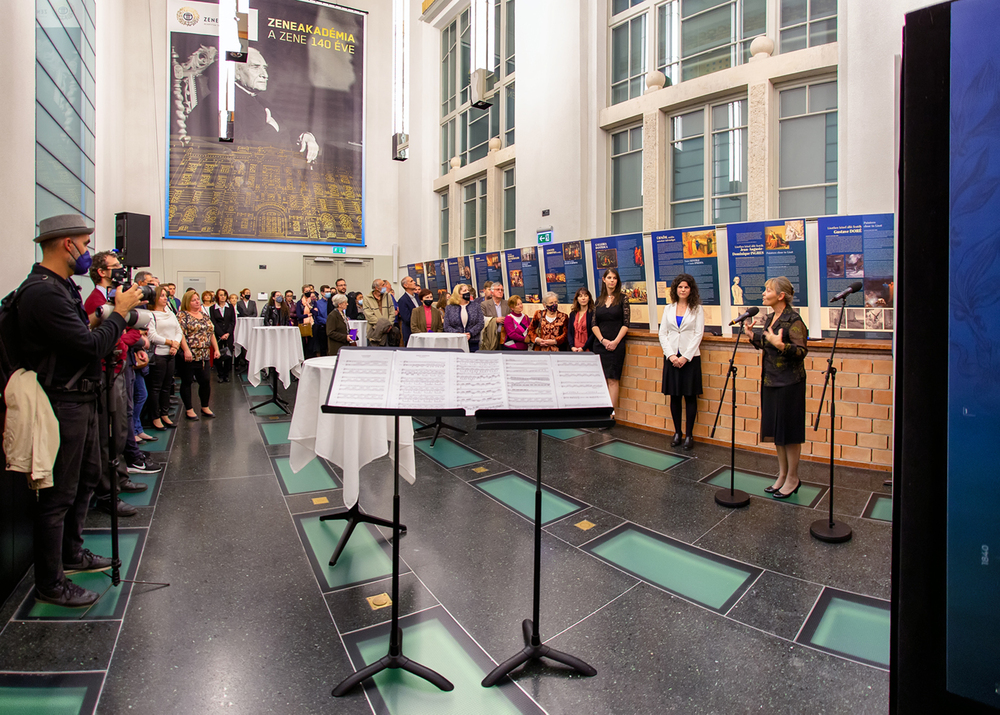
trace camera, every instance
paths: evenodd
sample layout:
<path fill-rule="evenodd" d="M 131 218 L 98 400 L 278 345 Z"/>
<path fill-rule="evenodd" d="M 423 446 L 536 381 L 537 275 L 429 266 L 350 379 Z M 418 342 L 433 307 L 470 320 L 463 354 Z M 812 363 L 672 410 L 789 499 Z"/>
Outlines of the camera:
<path fill-rule="evenodd" d="M 125 319 L 127 327 L 141 330 L 146 328 L 152 320 L 152 314 L 149 310 L 139 309 L 132 309 Z M 126 268 L 120 267 L 111 270 L 110 281 L 115 290 L 122 289 L 127 290 L 131 288 L 129 275 Z M 142 301 L 151 305 L 155 299 L 155 287 L 148 286 L 139 286 L 141 293 Z M 101 308 L 99 315 L 102 321 L 107 319 L 114 311 L 114 297 L 109 297 L 108 303 Z"/>

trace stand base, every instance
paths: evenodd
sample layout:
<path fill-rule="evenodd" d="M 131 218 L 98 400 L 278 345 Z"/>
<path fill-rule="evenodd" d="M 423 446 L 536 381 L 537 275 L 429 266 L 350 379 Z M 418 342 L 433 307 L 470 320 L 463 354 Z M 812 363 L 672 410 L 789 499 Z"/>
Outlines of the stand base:
<path fill-rule="evenodd" d="M 462 435 L 467 435 L 468 432 L 460 428 L 444 423 L 441 417 L 436 417 L 434 422 L 414 430 L 414 434 L 418 434 L 423 431 L 433 429 L 434 431 L 430 446 L 433 447 L 439 435 L 442 428 L 451 430 Z"/>
<path fill-rule="evenodd" d="M 810 527 L 810 532 L 813 537 L 819 540 L 829 543 L 840 543 L 848 541 L 852 538 L 852 532 L 851 528 L 842 522 L 835 522 L 831 523 L 829 519 L 821 519 L 812 523 Z"/>
<path fill-rule="evenodd" d="M 255 404 L 248 410 L 253 413 L 255 410 L 268 404 L 274 404 L 286 414 L 290 414 L 288 408 L 288 402 L 278 397 L 277 376 L 277 371 L 270 367 L 270 380 L 272 391 L 271 397 L 264 401 Z"/>
<path fill-rule="evenodd" d="M 568 666 L 572 668 L 582 675 L 590 677 L 596 675 L 597 671 L 593 667 L 574 656 L 562 652 L 540 643 L 540 638 L 534 632 L 534 628 L 531 619 L 525 619 L 522 624 L 523 635 L 526 645 L 522 651 L 499 665 L 485 677 L 482 683 L 482 687 L 491 687 L 518 667 L 527 662 L 545 657 Z"/>
<path fill-rule="evenodd" d="M 455 685 L 436 672 L 402 655 L 402 629 L 397 629 L 396 636 L 398 652 L 393 656 L 393 646 L 390 644 L 390 652 L 378 661 L 356 672 L 349 676 L 333 689 L 332 693 L 333 697 L 340 697 L 346 694 L 361 682 L 387 669 L 402 669 L 427 681 L 446 692 L 452 691 Z"/>
<path fill-rule="evenodd" d="M 394 525 L 392 521 L 362 513 L 359 508 L 359 503 L 356 503 L 346 511 L 321 516 L 319 521 L 338 520 L 347 520 L 347 525 L 341 537 L 329 562 L 329 566 L 335 566 L 355 528 L 360 523 L 367 523 L 392 528 Z M 406 531 L 405 525 L 399 525 L 400 534 Z"/>
<path fill-rule="evenodd" d="M 715 495 L 715 501 L 718 505 L 730 508 L 741 508 L 750 504 L 750 496 L 745 492 L 741 490 L 719 489 Z"/>

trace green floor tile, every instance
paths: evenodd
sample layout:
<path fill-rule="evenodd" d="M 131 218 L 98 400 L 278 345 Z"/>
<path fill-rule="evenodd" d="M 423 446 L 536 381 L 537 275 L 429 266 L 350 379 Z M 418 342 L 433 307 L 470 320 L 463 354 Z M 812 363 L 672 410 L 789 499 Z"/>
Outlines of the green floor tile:
<path fill-rule="evenodd" d="M 150 506 L 156 493 L 157 484 L 162 472 L 155 474 L 136 474 L 130 475 L 130 479 L 136 483 L 145 483 L 149 486 L 145 491 L 136 493 L 121 493 L 120 496 L 122 500 L 134 506 Z"/>
<path fill-rule="evenodd" d="M 772 485 L 775 481 L 776 477 L 747 472 L 736 469 L 735 474 L 735 488 L 755 496 L 772 499 L 771 495 L 763 489 Z M 792 496 L 777 501 L 805 506 L 812 506 L 825 491 L 824 487 L 809 484 L 802 482 L 797 493 Z M 705 480 L 704 482 L 720 487 L 729 489 L 730 485 L 730 470 L 727 468 Z"/>
<path fill-rule="evenodd" d="M 684 457 L 664 453 L 622 441 L 612 441 L 593 448 L 593 450 L 606 455 L 658 470 L 663 471 L 672 467 L 681 462 L 685 461 Z"/>
<path fill-rule="evenodd" d="M 562 440 L 568 440 L 586 434 L 582 430 L 570 428 L 565 429 L 553 429 L 543 430 L 543 433 L 548 436 Z"/>
<path fill-rule="evenodd" d="M 465 466 L 485 461 L 482 456 L 447 438 L 439 437 L 432 448 L 430 444 L 431 440 L 427 439 L 415 441 L 414 446 L 420 451 L 448 469 Z"/>
<path fill-rule="evenodd" d="M 424 426 L 426 426 L 425 425 L 414 418 L 411 418 L 412 426 L 414 430 L 416 430 Z"/>
<path fill-rule="evenodd" d="M 265 385 L 253 386 L 248 383 L 245 383 L 244 390 L 250 395 L 265 396 L 269 396 L 273 393 L 270 385 Z"/>
<path fill-rule="evenodd" d="M 289 457 L 279 457 L 274 459 L 280 477 L 288 494 L 296 494 L 323 490 L 336 489 L 341 486 L 336 479 L 318 459 L 314 457 L 304 468 L 297 473 L 293 473 L 290 464 Z M 268 427 L 277 425 L 264 425 Z"/>
<path fill-rule="evenodd" d="M 276 405 L 272 403 L 256 409 L 252 413 L 262 417 L 271 416 L 284 416 L 287 414 Z M 289 412 L 290 414 L 293 405 L 289 404 Z"/>
<path fill-rule="evenodd" d="M 21 713 L 35 715 L 79 715 L 89 690 L 85 687 L 0 687 L 0 713 Z"/>
<path fill-rule="evenodd" d="M 329 567 L 329 560 L 346 525 L 346 521 L 338 520 L 321 522 L 318 516 L 306 516 L 299 520 L 310 554 L 310 559 L 325 591 L 388 576 L 392 572 L 391 561 L 384 548 L 375 538 L 365 524 L 358 525 L 334 567 Z"/>
<path fill-rule="evenodd" d="M 409 658 L 441 674 L 455 686 L 453 691 L 445 692 L 426 681 L 399 669 L 386 670 L 375 676 L 373 682 L 390 715 L 468 715 L 472 713 L 487 713 L 491 715 L 516 715 L 523 712 L 540 712 L 534 708 L 518 707 L 507 694 L 511 688 L 482 688 L 481 681 L 489 673 L 481 668 L 440 620 L 435 618 L 413 623 L 403 622 L 403 652 Z M 358 642 L 358 649 L 365 664 L 371 664 L 387 654 L 389 638 L 387 634 Z M 471 641 L 468 647 L 476 647 Z"/>
<path fill-rule="evenodd" d="M 535 518 L 535 482 L 515 474 L 508 474 L 499 477 L 486 479 L 475 482 L 475 486 L 532 520 Z M 543 524 L 559 519 L 584 507 L 546 488 L 543 483 L 542 492 L 542 520 Z"/>
<path fill-rule="evenodd" d="M 24 618 L 76 620 L 82 617 L 86 609 L 69 608 L 36 602 L 30 596 L 32 605 Z M 109 590 L 90 610 L 85 618 L 92 619 L 121 617 L 116 610 L 125 585 Z M 140 536 L 137 532 L 122 530 L 119 533 L 119 555 L 122 563 L 121 568 L 122 578 L 125 578 L 135 558 Z M 69 579 L 80 586 L 100 593 L 104 592 L 110 582 L 110 578 L 103 573 L 82 573 L 70 575 Z M 96 554 L 110 557 L 112 552 L 110 533 L 84 533 L 84 547 Z"/>
<path fill-rule="evenodd" d="M 593 553 L 633 573 L 639 577 L 679 595 L 719 611 L 756 575 L 755 570 L 730 561 L 724 561 L 692 547 L 684 548 L 678 542 L 649 534 L 632 527 L 626 527 L 608 538 L 597 539 L 596 545 L 587 548 Z"/>
<path fill-rule="evenodd" d="M 892 497 L 885 495 L 878 495 L 873 497 L 872 502 L 866 515 L 870 518 L 890 522 L 892 521 Z"/>
<path fill-rule="evenodd" d="M 155 431 L 150 434 L 158 439 L 154 442 L 144 442 L 138 447 L 142 450 L 150 452 L 165 452 L 170 448 L 175 430 L 168 430 L 163 432 Z"/>
<path fill-rule="evenodd" d="M 890 615 L 889 604 L 871 599 L 864 599 L 871 602 L 859 602 L 861 597 L 844 598 L 832 596 L 821 613 L 814 612 L 809 621 L 820 619 L 806 642 L 819 647 L 859 659 L 888 667 L 890 644 Z"/>
<path fill-rule="evenodd" d="M 276 422 L 272 423 L 264 423 L 260 425 L 263 433 L 265 443 L 269 445 L 286 444 L 290 444 L 289 435 L 291 422 Z"/>

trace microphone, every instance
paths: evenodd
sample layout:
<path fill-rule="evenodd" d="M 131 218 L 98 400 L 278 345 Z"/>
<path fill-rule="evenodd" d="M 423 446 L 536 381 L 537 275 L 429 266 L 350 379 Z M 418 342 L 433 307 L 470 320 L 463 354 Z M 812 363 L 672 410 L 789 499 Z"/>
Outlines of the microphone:
<path fill-rule="evenodd" d="M 850 285 L 850 286 L 834 296 L 831 300 L 831 302 L 842 300 L 854 293 L 862 290 L 864 284 L 860 281 L 856 281 Z"/>
<path fill-rule="evenodd" d="M 748 318 L 755 316 L 759 313 L 760 309 L 756 306 L 752 306 L 747 309 L 744 313 L 729 323 L 729 326 L 733 326 L 737 324 L 741 323 Z"/>

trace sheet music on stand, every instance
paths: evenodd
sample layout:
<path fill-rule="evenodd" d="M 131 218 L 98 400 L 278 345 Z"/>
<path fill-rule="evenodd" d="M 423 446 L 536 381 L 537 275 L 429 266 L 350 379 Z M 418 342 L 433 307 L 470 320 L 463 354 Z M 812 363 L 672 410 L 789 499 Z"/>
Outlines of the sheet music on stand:
<path fill-rule="evenodd" d="M 472 417 L 480 410 L 552 410 L 612 407 L 599 356 L 588 353 L 540 353 L 516 354 L 501 352 L 466 353 L 458 351 L 410 349 L 343 349 L 338 354 L 337 364 L 324 409 L 344 411 L 351 407 L 358 411 L 392 412 L 400 414 L 427 414 L 462 411 Z"/>

